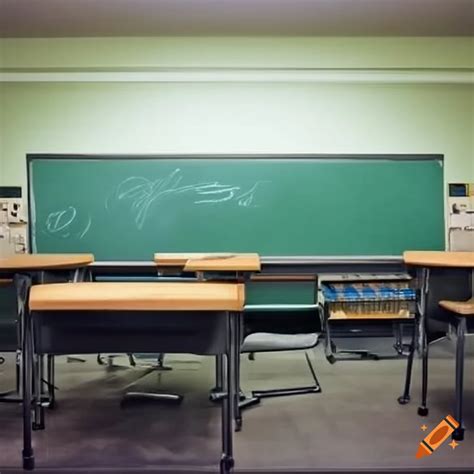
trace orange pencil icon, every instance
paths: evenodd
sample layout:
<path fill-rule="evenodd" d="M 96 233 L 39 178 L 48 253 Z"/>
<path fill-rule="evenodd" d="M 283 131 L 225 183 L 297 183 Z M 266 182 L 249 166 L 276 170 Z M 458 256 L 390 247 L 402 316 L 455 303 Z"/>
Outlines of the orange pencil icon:
<path fill-rule="evenodd" d="M 452 416 L 448 415 L 420 442 L 416 456 L 417 459 L 430 455 L 448 438 L 455 429 L 459 427 L 459 424 Z"/>

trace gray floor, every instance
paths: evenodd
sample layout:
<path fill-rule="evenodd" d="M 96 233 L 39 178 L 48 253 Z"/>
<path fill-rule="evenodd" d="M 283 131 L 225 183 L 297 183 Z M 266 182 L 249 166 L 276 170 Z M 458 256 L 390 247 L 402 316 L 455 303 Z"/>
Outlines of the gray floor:
<path fill-rule="evenodd" d="M 430 369 L 429 416 L 422 420 L 416 413 L 419 390 L 419 361 L 415 363 L 413 402 L 402 407 L 395 401 L 402 388 L 405 360 L 349 361 L 329 365 L 322 355 L 322 348 L 318 346 L 313 354 L 323 393 L 264 400 L 261 406 L 245 411 L 243 432 L 235 434 L 236 471 L 245 472 L 348 471 L 369 470 L 377 473 L 387 469 L 403 472 L 413 469 L 444 472 L 449 468 L 468 469 L 474 467 L 474 340 L 471 336 L 467 349 L 465 400 L 466 439 L 454 450 L 445 443 L 431 457 L 415 460 L 417 445 L 426 434 L 419 429 L 424 421 L 430 430 L 453 409 L 454 362 L 452 358 L 452 343 L 444 341 L 433 346 Z M 139 382 L 139 388 L 181 392 L 186 396 L 182 406 L 144 405 L 121 409 L 119 403 L 126 386 L 141 376 L 142 369 L 122 368 L 108 370 L 96 364 L 94 358 L 88 357 L 85 363 L 67 363 L 63 357 L 57 363 L 58 409 L 47 413 L 47 430 L 34 434 L 38 472 L 92 473 L 97 472 L 216 472 L 220 451 L 220 411 L 207 400 L 208 390 L 213 385 L 213 359 L 182 355 L 166 358 L 173 371 L 150 374 Z M 299 353 L 258 354 L 254 363 L 243 357 L 243 389 L 307 384 L 309 379 L 303 355 Z M 5 474 L 20 471 L 21 435 L 20 406 L 0 404 L 0 473 Z M 0 391 L 12 385 L 13 358 L 8 356 L 7 364 L 0 366 Z M 126 357 L 116 361 L 126 364 Z"/>

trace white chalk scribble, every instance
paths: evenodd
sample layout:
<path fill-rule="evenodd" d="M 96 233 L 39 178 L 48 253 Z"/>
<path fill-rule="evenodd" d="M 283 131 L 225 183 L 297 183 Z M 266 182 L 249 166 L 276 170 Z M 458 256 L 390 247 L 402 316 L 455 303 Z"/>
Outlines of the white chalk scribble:
<path fill-rule="evenodd" d="M 47 232 L 61 238 L 67 239 L 72 236 L 81 239 L 87 234 L 92 224 L 92 220 L 90 215 L 80 221 L 76 208 L 72 206 L 69 206 L 62 210 L 51 212 L 46 219 L 45 227 Z"/>
<path fill-rule="evenodd" d="M 105 208 L 108 212 L 113 202 L 130 202 L 130 209 L 134 214 L 134 219 L 138 229 L 142 229 L 148 217 L 152 205 L 183 194 L 189 195 L 195 205 L 217 204 L 235 200 L 238 206 L 249 207 L 256 207 L 255 196 L 258 186 L 267 181 L 257 181 L 249 190 L 245 190 L 239 185 L 222 184 L 217 181 L 195 183 L 182 186 L 183 176 L 179 167 L 165 177 L 154 180 L 136 176 L 129 177 L 122 181 L 105 201 Z"/>

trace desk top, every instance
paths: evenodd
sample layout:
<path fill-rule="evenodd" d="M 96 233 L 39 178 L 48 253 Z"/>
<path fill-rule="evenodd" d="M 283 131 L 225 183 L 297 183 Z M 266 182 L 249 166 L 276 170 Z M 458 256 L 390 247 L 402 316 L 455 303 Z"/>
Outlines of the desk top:
<path fill-rule="evenodd" d="M 94 261 L 94 256 L 91 254 L 18 254 L 10 257 L 0 258 L 0 271 L 20 271 L 18 270 L 29 271 L 55 270 L 66 269 L 72 269 L 86 266 Z"/>
<path fill-rule="evenodd" d="M 228 271 L 232 272 L 245 271 L 260 271 L 261 267 L 260 258 L 258 254 L 254 253 L 239 253 L 235 254 L 231 253 L 155 253 L 154 260 L 157 266 L 164 267 L 183 267 L 184 271 L 194 272 L 201 271 Z"/>
<path fill-rule="evenodd" d="M 463 252 L 441 251 L 407 251 L 403 254 L 404 258 L 405 264 L 410 265 L 428 267 L 443 267 L 466 268 L 474 268 L 474 252 Z"/>
<path fill-rule="evenodd" d="M 101 282 L 84 282 L 82 283 L 65 283 L 49 284 L 34 286 L 31 290 L 29 304 L 31 310 L 42 311 L 59 311 L 63 310 L 78 311 L 185 311 L 243 311 L 245 296 L 245 288 L 244 284 L 228 283 L 219 283 L 183 282 L 177 283 L 119 282 L 115 283 Z"/>

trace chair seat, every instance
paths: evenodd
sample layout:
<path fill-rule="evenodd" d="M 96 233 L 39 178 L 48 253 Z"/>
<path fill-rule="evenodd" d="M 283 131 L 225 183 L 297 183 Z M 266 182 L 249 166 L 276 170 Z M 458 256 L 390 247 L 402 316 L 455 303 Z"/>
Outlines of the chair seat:
<path fill-rule="evenodd" d="M 82 282 L 80 283 L 62 283 L 33 286 L 30 293 L 29 306 L 32 311 L 57 311 L 66 310 L 89 311 L 160 311 L 164 310 L 175 311 L 242 311 L 245 297 L 244 284 L 228 283 L 185 282 L 181 283 L 169 282 L 165 283 L 161 282 L 152 283 L 148 282 Z"/>
<path fill-rule="evenodd" d="M 474 298 L 469 299 L 471 300 L 465 301 L 457 301 L 443 300 L 439 302 L 440 306 L 447 310 L 462 316 L 474 316 Z"/>
<path fill-rule="evenodd" d="M 312 348 L 317 344 L 319 335 L 317 334 L 283 334 L 261 333 L 253 333 L 246 337 L 241 348 L 241 352 L 264 352 L 294 350 L 302 350 Z"/>

